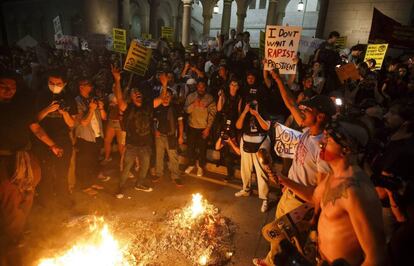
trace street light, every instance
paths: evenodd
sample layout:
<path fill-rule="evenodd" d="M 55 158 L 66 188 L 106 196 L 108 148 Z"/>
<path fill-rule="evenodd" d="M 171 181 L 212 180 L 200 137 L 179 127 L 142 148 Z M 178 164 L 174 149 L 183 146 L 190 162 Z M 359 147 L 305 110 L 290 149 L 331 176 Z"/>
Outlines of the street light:
<path fill-rule="evenodd" d="M 298 3 L 297 8 L 298 12 L 300 12 L 304 10 L 304 4 L 302 0 Z"/>
<path fill-rule="evenodd" d="M 216 14 L 220 13 L 219 12 L 219 8 L 218 4 L 216 4 L 213 9 L 213 13 Z"/>

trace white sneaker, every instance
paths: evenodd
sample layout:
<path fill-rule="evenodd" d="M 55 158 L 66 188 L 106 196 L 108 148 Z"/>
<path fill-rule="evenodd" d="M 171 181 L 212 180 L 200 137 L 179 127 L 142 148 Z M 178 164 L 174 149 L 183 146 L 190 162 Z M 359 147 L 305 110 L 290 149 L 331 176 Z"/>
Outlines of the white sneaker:
<path fill-rule="evenodd" d="M 264 213 L 268 210 L 268 200 L 263 200 L 261 208 L 261 212 Z"/>
<path fill-rule="evenodd" d="M 197 172 L 197 176 L 199 177 L 203 176 L 203 169 L 200 167 L 198 167 Z"/>
<path fill-rule="evenodd" d="M 186 174 L 189 174 L 193 171 L 194 167 L 195 166 L 188 166 L 185 171 Z"/>
<path fill-rule="evenodd" d="M 250 191 L 246 191 L 242 189 L 242 190 L 239 191 L 235 193 L 235 196 L 238 197 L 246 197 L 250 196 Z"/>

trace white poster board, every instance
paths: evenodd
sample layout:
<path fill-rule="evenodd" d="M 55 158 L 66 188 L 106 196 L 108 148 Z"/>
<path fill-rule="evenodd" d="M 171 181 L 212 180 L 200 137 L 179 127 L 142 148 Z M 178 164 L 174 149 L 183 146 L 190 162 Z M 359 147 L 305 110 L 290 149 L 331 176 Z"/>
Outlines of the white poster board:
<path fill-rule="evenodd" d="M 301 36 L 299 43 L 299 47 L 298 51 L 300 52 L 300 56 L 303 62 L 305 63 L 309 62 L 309 58 L 313 55 L 315 51 L 320 45 L 320 44 L 324 42 L 324 40 L 307 36 Z"/>
<path fill-rule="evenodd" d="M 264 66 L 265 70 L 271 70 L 275 68 L 279 69 L 280 74 L 296 74 L 296 64 L 293 59 L 296 55 L 298 50 L 301 33 L 302 28 L 298 26 L 277 26 L 269 25 L 266 27 L 265 40 L 265 57 L 266 61 Z"/>

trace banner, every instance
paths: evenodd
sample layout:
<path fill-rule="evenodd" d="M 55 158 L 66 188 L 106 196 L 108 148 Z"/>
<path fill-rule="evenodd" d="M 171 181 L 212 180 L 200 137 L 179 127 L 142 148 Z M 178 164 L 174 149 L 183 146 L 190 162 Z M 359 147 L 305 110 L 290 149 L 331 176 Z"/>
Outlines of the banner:
<path fill-rule="evenodd" d="M 375 69 L 378 70 L 380 70 L 387 51 L 388 45 L 389 44 L 369 44 L 366 51 L 365 56 L 364 62 L 365 62 L 369 59 L 375 59 L 376 63 Z"/>
<path fill-rule="evenodd" d="M 369 43 L 388 43 L 392 47 L 394 46 L 411 48 L 414 47 L 414 27 L 409 26 L 405 26 L 396 21 L 380 12 L 380 11 L 374 7 L 373 16 L 369 38 Z"/>
<path fill-rule="evenodd" d="M 293 58 L 295 57 L 298 50 L 299 42 L 302 28 L 295 26 L 273 26 L 269 25 L 266 27 L 265 40 L 265 56 L 266 62 L 264 66 L 265 70 L 271 70 L 275 68 L 279 69 L 279 74 L 296 74 L 296 63 L 293 62 Z"/>
<path fill-rule="evenodd" d="M 173 29 L 172 27 L 168 27 L 165 26 L 161 27 L 161 37 L 166 39 L 168 42 L 172 42 L 173 40 L 173 33 L 174 35 Z"/>
<path fill-rule="evenodd" d="M 289 158 L 293 159 L 295 154 L 297 145 L 299 142 L 300 137 L 302 134 L 302 132 L 297 131 L 283 125 L 279 123 L 275 123 L 274 129 L 275 131 L 275 144 L 274 149 L 277 155 L 284 158 Z"/>
<path fill-rule="evenodd" d="M 335 44 L 336 48 L 340 49 L 344 49 L 346 48 L 347 40 L 347 36 L 341 36 L 338 38 L 337 39 Z"/>
<path fill-rule="evenodd" d="M 129 71 L 141 76 L 144 76 L 150 62 L 152 54 L 152 50 L 141 45 L 137 40 L 132 40 L 131 43 L 124 66 L 124 70 Z"/>
<path fill-rule="evenodd" d="M 353 63 L 349 63 L 339 67 L 338 67 L 335 69 L 338 77 L 341 83 L 343 84 L 346 80 L 350 79 L 355 81 L 358 80 L 359 80 L 360 76 L 355 64 Z"/>
<path fill-rule="evenodd" d="M 79 41 L 78 37 L 74 36 L 64 35 L 59 39 L 58 40 L 56 34 L 55 37 L 55 43 L 56 49 L 69 50 L 78 50 L 79 48 Z"/>
<path fill-rule="evenodd" d="M 126 54 L 126 30 L 118 28 L 113 28 L 113 51 Z"/>
<path fill-rule="evenodd" d="M 300 56 L 303 62 L 305 63 L 309 62 L 309 58 L 313 55 L 315 51 L 320 45 L 320 44 L 325 41 L 322 39 L 314 38 L 307 36 L 301 36 L 299 43 L 299 46 L 298 51 L 300 52 Z"/>
<path fill-rule="evenodd" d="M 142 33 L 141 35 L 143 40 L 151 40 L 152 39 L 152 35 L 149 33 Z"/>

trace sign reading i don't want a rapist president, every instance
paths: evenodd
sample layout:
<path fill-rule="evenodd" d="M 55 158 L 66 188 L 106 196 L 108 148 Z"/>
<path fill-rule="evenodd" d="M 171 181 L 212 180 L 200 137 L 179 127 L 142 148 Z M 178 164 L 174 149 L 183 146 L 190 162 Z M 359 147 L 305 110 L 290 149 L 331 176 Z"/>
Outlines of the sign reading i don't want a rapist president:
<path fill-rule="evenodd" d="M 296 56 L 298 49 L 301 33 L 302 28 L 297 26 L 275 26 L 269 25 L 266 27 L 265 40 L 265 57 L 266 61 L 264 66 L 265 70 L 271 70 L 277 68 L 280 74 L 292 74 L 296 73 L 296 64 L 294 59 Z"/>

